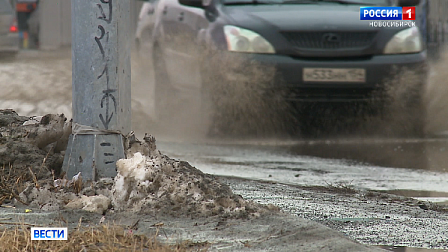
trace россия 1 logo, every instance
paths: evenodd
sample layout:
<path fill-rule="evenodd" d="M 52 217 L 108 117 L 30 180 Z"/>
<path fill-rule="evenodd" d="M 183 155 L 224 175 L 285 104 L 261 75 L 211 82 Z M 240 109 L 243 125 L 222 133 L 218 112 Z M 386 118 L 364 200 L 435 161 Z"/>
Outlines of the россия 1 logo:
<path fill-rule="evenodd" d="M 411 27 L 415 26 L 415 22 L 408 22 L 411 21 L 416 20 L 416 7 L 360 7 L 360 20 L 372 21 L 369 26 L 380 27 L 403 27 L 407 26 Z"/>
<path fill-rule="evenodd" d="M 415 7 L 360 7 L 360 20 L 386 20 L 390 21 L 394 20 L 415 20 L 416 17 L 415 12 Z"/>

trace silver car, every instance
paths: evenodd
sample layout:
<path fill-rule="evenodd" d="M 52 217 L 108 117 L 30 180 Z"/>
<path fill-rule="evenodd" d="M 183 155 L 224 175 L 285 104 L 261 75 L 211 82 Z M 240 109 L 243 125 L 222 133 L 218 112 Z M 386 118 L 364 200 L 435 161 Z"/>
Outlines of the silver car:
<path fill-rule="evenodd" d="M 15 55 L 19 50 L 19 35 L 17 23 L 14 9 L 11 3 L 11 1 L 7 0 L 0 0 L 0 58 L 6 55 L 11 56 Z"/>
<path fill-rule="evenodd" d="M 135 42 L 136 48 L 139 52 L 140 51 L 142 44 L 147 43 L 151 37 L 152 29 L 154 25 L 155 19 L 154 13 L 158 0 L 142 0 L 140 1 L 144 1 L 140 11 L 138 24 L 137 25 L 135 36 Z"/>

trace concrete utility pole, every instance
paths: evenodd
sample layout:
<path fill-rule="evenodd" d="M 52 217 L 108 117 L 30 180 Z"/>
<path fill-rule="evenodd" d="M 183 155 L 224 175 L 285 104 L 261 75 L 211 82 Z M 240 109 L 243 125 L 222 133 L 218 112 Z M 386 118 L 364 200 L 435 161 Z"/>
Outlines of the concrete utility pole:
<path fill-rule="evenodd" d="M 114 177 L 116 173 L 116 161 L 124 156 L 123 135 L 127 135 L 131 129 L 131 104 L 130 49 L 129 33 L 130 27 L 130 0 L 71 0 L 72 16 L 72 70 L 73 126 L 65 156 L 63 168 L 69 179 L 80 171 L 84 181 L 93 180 L 104 177 Z"/>

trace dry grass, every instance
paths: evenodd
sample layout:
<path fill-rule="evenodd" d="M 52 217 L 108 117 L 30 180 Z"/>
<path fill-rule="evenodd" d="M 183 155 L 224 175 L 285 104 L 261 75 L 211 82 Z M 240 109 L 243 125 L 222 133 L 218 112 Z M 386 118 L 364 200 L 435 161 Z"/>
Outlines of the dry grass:
<path fill-rule="evenodd" d="M 15 198 L 15 199 L 24 204 L 26 204 L 20 200 L 19 194 L 23 191 L 25 182 L 27 181 L 31 181 L 30 174 L 24 171 L 19 171 L 18 169 L 14 169 L 10 164 L 8 167 L 4 166 L 0 170 L 0 206 L 5 202 L 3 201 L 8 201 Z"/>
<path fill-rule="evenodd" d="M 91 251 L 149 251 L 160 252 L 177 251 L 181 252 L 186 251 L 207 251 L 207 244 L 197 244 L 190 242 L 185 242 L 174 245 L 167 245 L 160 242 L 156 239 L 160 230 L 157 229 L 156 233 L 151 238 L 143 235 L 134 235 L 123 227 L 104 225 L 100 227 L 93 228 L 79 229 L 72 231 L 69 230 L 67 241 L 31 241 L 31 235 L 30 228 L 23 225 L 14 229 L 6 229 L 0 232 L 0 252 L 7 251 L 31 251 L 35 252 L 42 251 L 74 251 L 78 252 Z"/>

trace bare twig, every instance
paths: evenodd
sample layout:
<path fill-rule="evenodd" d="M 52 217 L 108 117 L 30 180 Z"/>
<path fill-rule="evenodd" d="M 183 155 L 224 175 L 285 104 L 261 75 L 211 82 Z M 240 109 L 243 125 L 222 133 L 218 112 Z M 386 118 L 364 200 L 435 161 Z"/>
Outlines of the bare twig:
<path fill-rule="evenodd" d="M 13 197 L 22 204 L 25 205 L 27 205 L 28 207 L 29 203 L 23 202 L 20 198 L 19 196 L 14 193 L 12 193 Z"/>
<path fill-rule="evenodd" d="M 129 227 L 129 229 L 136 229 L 136 228 L 139 223 L 139 218 L 134 224 Z"/>
<path fill-rule="evenodd" d="M 82 218 L 84 217 L 81 216 L 78 222 L 77 230 L 80 230 L 82 223 Z"/>
<path fill-rule="evenodd" d="M 15 206 L 3 205 L 1 206 L 0 207 L 7 208 L 15 208 Z"/>
<path fill-rule="evenodd" d="M 42 168 L 43 168 L 50 153 L 53 151 L 54 147 L 53 145 L 47 153 L 44 159 L 43 160 L 43 161 L 39 169 L 38 175 L 40 175 L 40 174 L 42 170 Z M 47 170 L 49 171 L 48 167 Z"/>
<path fill-rule="evenodd" d="M 38 188 L 39 188 L 39 184 L 38 183 L 37 178 L 33 172 L 31 168 L 32 167 L 28 167 L 33 179 L 34 183 L 35 183 L 35 187 Z"/>

